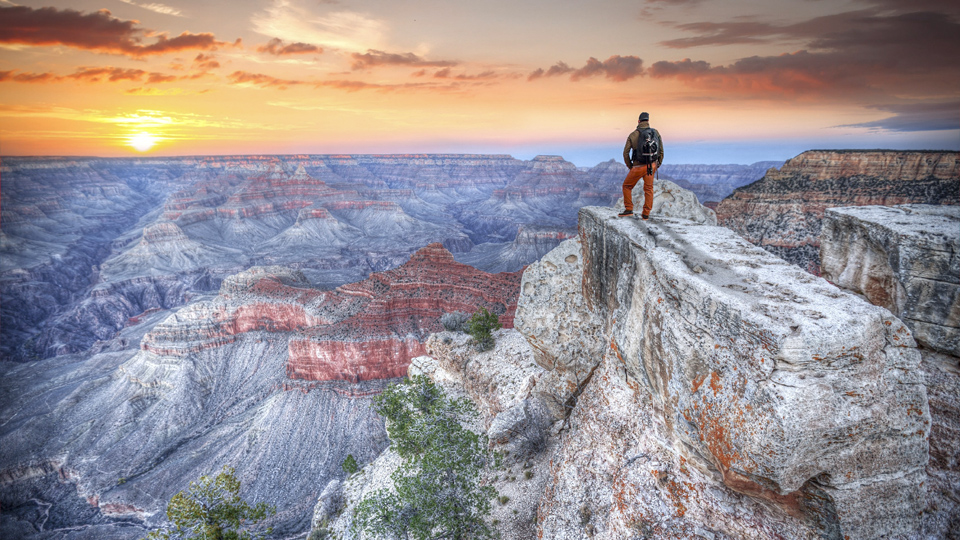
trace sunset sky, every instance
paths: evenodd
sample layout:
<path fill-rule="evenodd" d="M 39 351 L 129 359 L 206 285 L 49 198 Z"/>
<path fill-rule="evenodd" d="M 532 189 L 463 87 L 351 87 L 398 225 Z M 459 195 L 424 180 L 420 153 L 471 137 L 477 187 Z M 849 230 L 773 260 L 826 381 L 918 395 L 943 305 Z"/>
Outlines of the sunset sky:
<path fill-rule="evenodd" d="M 249 0 L 215 1 L 197 0 L 0 0 L 0 155 L 154 156 L 216 154 L 364 153 L 508 153 L 520 158 L 555 153 L 586 167 L 618 156 L 641 111 L 648 111 L 663 136 L 667 163 L 740 163 L 789 158 L 810 148 L 960 149 L 960 0 Z"/>

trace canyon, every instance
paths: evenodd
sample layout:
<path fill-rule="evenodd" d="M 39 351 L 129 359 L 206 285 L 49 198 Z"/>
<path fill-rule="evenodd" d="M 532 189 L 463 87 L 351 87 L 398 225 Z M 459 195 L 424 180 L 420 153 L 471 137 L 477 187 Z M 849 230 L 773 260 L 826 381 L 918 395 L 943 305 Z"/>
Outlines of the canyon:
<path fill-rule="evenodd" d="M 485 308 L 499 315 L 503 327 L 512 327 L 521 273 L 489 274 L 458 262 L 439 242 L 421 248 L 401 267 L 371 274 L 366 280 L 324 291 L 311 285 L 302 272 L 281 266 L 255 267 L 225 278 L 216 297 L 196 300 L 174 312 L 156 311 L 129 320 L 117 337 L 84 353 L 62 355 L 41 362 L 5 364 L 0 392 L 2 399 L 0 502 L 4 509 L 0 530 L 5 538 L 76 529 L 104 538 L 133 538 L 162 522 L 164 502 L 197 477 L 230 462 L 250 496 L 268 500 L 282 510 L 271 523 L 278 534 L 293 534 L 307 526 L 317 486 L 340 473 L 340 465 L 349 453 L 366 462 L 376 456 L 386 443 L 382 422 L 370 408 L 370 399 L 390 380 L 404 375 L 411 358 L 424 354 L 426 337 L 441 329 L 441 314 Z"/>
<path fill-rule="evenodd" d="M 832 402 L 847 404 L 863 374 L 891 371 L 875 361 L 878 351 L 905 369 L 917 361 L 909 346 L 888 349 L 880 341 L 908 340 L 894 322 L 880 333 L 870 325 L 882 316 L 819 285 L 803 293 L 812 278 L 716 226 L 718 214 L 701 204 L 761 177 L 776 162 L 739 166 L 665 166 L 656 185 L 655 222 L 608 219 L 618 204 L 625 167 L 613 160 L 586 169 L 551 155 L 522 160 L 500 155 L 295 155 L 118 159 L 84 158 L 3 158 L 2 227 L 0 231 L 0 446 L 0 536 L 17 538 L 133 538 L 162 523 L 165 501 L 197 477 L 231 463 L 244 485 L 244 496 L 279 506 L 270 524 L 278 537 L 297 537 L 310 527 L 316 498 L 345 477 L 340 465 L 347 454 L 372 467 L 390 442 L 369 401 L 390 382 L 414 369 L 455 380 L 491 423 L 500 416 L 497 440 L 511 447 L 510 426 L 531 417 L 556 419 L 548 452 L 531 460 L 536 482 L 501 487 L 526 506 L 497 508 L 510 537 L 566 537 L 584 517 L 566 486 L 587 485 L 592 502 L 607 496 L 612 467 L 656 460 L 654 475 L 620 490 L 641 498 L 641 515 L 664 517 L 663 500 L 640 492 L 660 485 L 690 516 L 670 514 L 674 538 L 705 531 L 700 515 L 744 504 L 746 520 L 720 519 L 733 537 L 780 530 L 803 537 L 849 527 L 836 514 L 870 516 L 854 483 L 880 481 L 886 469 L 858 469 L 854 480 L 835 478 L 849 470 L 843 448 L 874 443 L 874 453 L 896 453 L 906 469 L 896 490 L 917 496 L 922 441 L 910 430 L 931 417 L 929 484 L 953 494 L 956 464 L 950 452 L 957 413 L 951 351 L 938 349 L 939 362 L 920 361 L 923 373 L 946 375 L 930 395 L 929 415 L 909 416 L 878 433 L 871 407 L 857 408 L 856 439 L 838 444 L 834 459 L 816 462 L 825 476 L 807 483 L 803 459 L 744 462 L 743 455 L 787 452 L 726 423 L 738 414 L 758 423 L 772 417 L 785 434 L 802 422 L 774 400 L 752 401 L 781 341 L 847 322 L 834 308 L 786 309 L 777 303 L 817 296 L 816 306 L 837 302 L 864 316 L 864 337 L 855 354 L 828 349 L 820 359 L 859 377 L 833 387 Z M 918 288 L 906 277 L 889 297 L 905 300 L 891 307 L 924 345 L 951 332 L 909 299 L 945 298 L 941 284 Z M 494 353 L 478 353 L 465 335 L 441 332 L 441 314 L 480 308 L 495 312 L 504 326 Z M 888 378 L 896 391 L 870 389 L 891 412 L 920 407 L 914 379 L 895 371 Z M 924 279 L 955 261 L 947 257 L 927 272 L 909 248 L 876 280 L 851 279 L 837 284 L 868 283 L 868 299 L 902 267 Z M 636 507 L 606 522 L 604 505 L 587 507 L 593 532 L 615 523 L 663 533 L 663 521 L 639 520 Z M 669 344 L 644 341 L 692 318 L 710 328 L 719 350 L 677 334 Z M 628 441 L 640 448 L 647 439 L 682 450 L 603 460 Z M 872 227 L 847 223 L 824 209 L 824 230 L 861 231 L 859 238 L 873 238 Z M 719 301 L 683 308 L 705 281 L 720 288 Z M 728 318 L 759 290 L 767 297 L 746 316 Z M 822 378 L 809 362 L 782 385 Z M 680 256 L 692 280 L 678 280 L 669 257 Z M 720 366 L 727 356 L 748 363 L 734 373 Z M 621 438 L 596 439 L 599 425 L 612 426 Z M 582 477 L 570 463 L 588 463 L 598 477 Z M 625 282 L 620 275 L 647 275 L 652 267 L 660 278 Z M 953 507 L 944 498 L 937 523 L 948 523 Z M 883 446 L 893 431 L 903 434 L 903 446 Z M 637 393 L 644 384 L 659 384 L 653 399 Z M 637 363 L 655 350 L 665 365 Z M 873 361 L 860 369 L 849 359 L 866 353 Z M 552 497 L 541 515 L 532 494 Z M 843 268 L 860 266 L 859 259 L 836 255 Z M 914 509 L 909 501 L 889 499 L 890 508 Z M 673 350 L 689 352 L 699 363 L 687 365 Z M 640 319 L 657 326 L 630 334 Z M 906 235 L 878 235 L 888 246 Z M 554 452 L 563 459 L 553 465 L 541 458 Z M 796 390 L 790 403 L 813 399 Z M 827 492 L 834 507 L 817 507 Z M 693 315 L 701 309 L 714 314 L 701 321 Z M 803 331 L 782 329 L 788 318 Z M 545 483 L 563 476 L 567 485 Z"/>
<path fill-rule="evenodd" d="M 571 217 L 582 201 L 614 200 L 615 190 L 594 185 L 592 176 L 560 158 L 546 156 L 523 162 L 507 156 L 251 156 L 141 160 L 4 158 L 3 167 L 2 273 L 0 280 L 4 339 L 0 351 L 4 359 L 27 360 L 79 352 L 115 336 L 128 319 L 152 310 L 172 309 L 218 289 L 223 278 L 254 266 L 283 265 L 302 271 L 313 284 L 329 288 L 365 279 L 370 273 L 397 267 L 423 246 L 437 241 L 478 268 L 516 271 L 557 244 L 576 225 Z"/>

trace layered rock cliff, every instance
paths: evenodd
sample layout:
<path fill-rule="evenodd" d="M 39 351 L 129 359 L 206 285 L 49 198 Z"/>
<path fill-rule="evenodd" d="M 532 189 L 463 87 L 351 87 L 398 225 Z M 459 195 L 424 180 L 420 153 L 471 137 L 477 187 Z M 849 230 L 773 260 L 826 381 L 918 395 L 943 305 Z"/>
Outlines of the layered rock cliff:
<path fill-rule="evenodd" d="M 444 332 L 429 339 L 426 357 L 414 360 L 414 369 L 469 395 L 481 410 L 491 440 L 511 451 L 505 474 L 489 480 L 511 501 L 494 510 L 500 532 L 510 538 L 908 538 L 943 535 L 950 518 L 949 496 L 931 500 L 928 460 L 942 452 L 943 444 L 930 442 L 932 403 L 949 413 L 955 399 L 928 401 L 920 355 L 909 328 L 885 308 L 875 306 L 759 249 L 727 229 L 677 217 L 660 217 L 648 222 L 616 217 L 616 209 L 591 207 L 580 210 L 579 237 L 564 242 L 524 272 L 514 331 L 500 331 L 495 350 L 478 355 L 464 338 Z M 352 506 L 390 471 L 387 455 L 343 488 L 349 506 L 332 526 L 347 538 Z M 954 460 L 937 456 L 941 473 L 934 489 L 952 489 Z M 534 450 L 525 443 L 538 429 L 548 434 L 547 442 Z M 931 514 L 929 500 L 942 509 Z"/>
<path fill-rule="evenodd" d="M 960 206 L 902 205 L 893 207 L 875 206 L 834 208 L 826 211 L 821 238 L 822 276 L 839 286 L 862 294 L 872 303 L 888 309 L 908 325 L 919 344 L 960 358 Z"/>
<path fill-rule="evenodd" d="M 720 224 L 732 229 L 753 243 L 815 274 L 819 272 L 819 239 L 825 210 L 830 207 L 857 205 L 894 205 L 910 203 L 960 205 L 960 154 L 953 152 L 909 151 L 830 151 L 811 150 L 787 161 L 780 170 L 771 170 L 759 181 L 738 189 L 718 205 L 717 214 Z"/>

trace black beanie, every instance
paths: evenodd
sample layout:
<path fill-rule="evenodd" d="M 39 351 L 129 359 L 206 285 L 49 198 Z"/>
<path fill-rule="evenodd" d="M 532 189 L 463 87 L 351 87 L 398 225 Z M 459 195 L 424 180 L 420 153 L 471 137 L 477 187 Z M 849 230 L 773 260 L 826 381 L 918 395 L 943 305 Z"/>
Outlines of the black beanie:
<path fill-rule="evenodd" d="M 645 112 L 642 112 L 639 116 L 639 122 L 648 121 L 649 121 L 649 113 Z"/>

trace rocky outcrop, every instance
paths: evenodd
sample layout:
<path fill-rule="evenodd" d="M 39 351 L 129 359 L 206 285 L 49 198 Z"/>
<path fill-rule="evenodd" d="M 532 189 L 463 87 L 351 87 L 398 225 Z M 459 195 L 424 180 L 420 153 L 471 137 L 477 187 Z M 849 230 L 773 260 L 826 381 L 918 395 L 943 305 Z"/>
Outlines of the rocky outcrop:
<path fill-rule="evenodd" d="M 889 309 L 909 326 L 916 340 L 926 347 L 960 357 L 960 212 L 960 206 L 903 205 L 894 207 L 873 206 L 834 208 L 826 211 L 821 238 L 822 276 L 835 284 L 863 295 L 872 303 Z"/>
<path fill-rule="evenodd" d="M 554 384 L 558 401 L 566 403 L 587 381 L 607 346 L 604 336 L 603 321 L 587 308 L 581 284 L 583 270 L 581 240 L 577 237 L 564 242 L 537 262 L 529 266 L 524 273 L 521 285 L 521 299 L 518 303 L 516 322 L 517 328 L 527 339 L 537 363 L 563 382 Z"/>
<path fill-rule="evenodd" d="M 931 420 L 930 438 L 930 459 L 927 467 L 926 504 L 924 511 L 924 531 L 928 537 L 953 539 L 960 528 L 960 455 L 957 451 L 960 446 L 960 362 L 956 356 L 942 354 L 931 350 L 921 349 L 923 375 L 928 397 Z"/>
<path fill-rule="evenodd" d="M 845 538 L 912 537 L 924 529 L 920 518 L 927 502 L 927 438 L 931 417 L 910 332 L 894 316 L 754 247 L 726 229 L 670 218 L 646 223 L 617 218 L 613 209 L 588 208 L 581 211 L 580 238 L 566 241 L 524 273 L 515 331 L 499 331 L 494 351 L 478 354 L 463 337 L 443 332 L 427 340 L 428 357 L 416 359 L 410 368 L 466 392 L 483 414 L 484 428 L 495 443 L 511 451 L 506 473 L 489 481 L 506 497 L 508 513 L 494 505 L 500 534 L 512 538 Z M 387 452 L 346 488 L 348 507 L 331 528 L 349 538 L 351 508 L 370 490 L 383 486 L 397 459 Z M 526 443 L 542 429 L 549 435 L 536 452 Z M 529 470 L 532 487 L 515 478 Z"/>
<path fill-rule="evenodd" d="M 701 205 L 693 193 L 666 179 L 656 179 L 654 183 L 653 196 L 653 203 L 650 215 L 655 217 L 678 218 L 689 219 L 699 223 L 714 225 L 717 223 L 717 217 L 713 210 Z M 633 189 L 633 199 L 635 211 L 643 207 L 644 201 L 643 183 L 641 180 Z M 617 199 L 616 206 L 618 212 L 624 209 L 623 198 Z"/>
<path fill-rule="evenodd" d="M 607 360 L 615 361 L 650 394 L 659 419 L 688 461 L 715 472 L 729 488 L 776 503 L 787 513 L 817 525 L 824 533 L 839 531 L 853 538 L 870 538 L 885 534 L 907 534 L 918 530 L 929 424 L 925 391 L 915 371 L 920 360 L 907 327 L 885 310 L 876 308 L 762 252 L 723 229 L 675 221 L 643 226 L 617 219 L 613 210 L 588 208 L 581 211 L 581 237 L 584 243 L 584 293 L 588 307 L 604 321 L 611 341 Z"/>
<path fill-rule="evenodd" d="M 738 189 L 716 207 L 719 223 L 732 229 L 753 243 L 815 274 L 819 274 L 819 240 L 825 209 L 838 206 L 882 205 L 886 206 L 911 203 L 957 205 L 960 188 L 960 154 L 953 152 L 908 151 L 830 151 L 812 150 L 787 161 L 779 171 L 771 170 L 759 181 Z"/>
<path fill-rule="evenodd" d="M 905 205 L 893 207 L 850 207 L 827 209 L 821 239 L 822 276 L 838 285 L 862 295 L 872 303 L 887 308 L 904 321 L 921 347 L 921 367 L 928 396 L 931 420 L 926 507 L 924 516 L 925 530 L 929 537 L 950 538 L 950 531 L 960 530 L 960 457 L 956 451 L 960 444 L 960 289 L 960 209 L 950 206 Z"/>
<path fill-rule="evenodd" d="M 487 434 L 527 468 L 549 476 L 533 493 L 519 494 L 514 514 L 523 517 L 536 508 L 535 533 L 526 519 L 504 520 L 500 533 L 516 538 L 717 538 L 908 538 L 922 533 L 928 491 L 927 470 L 931 414 L 917 349 L 908 328 L 887 310 L 874 306 L 759 249 L 727 229 L 680 218 L 661 217 L 645 222 L 617 217 L 615 209 L 591 207 L 580 210 L 579 238 L 568 240 L 524 272 L 514 332 L 500 331 L 494 351 L 478 354 L 461 338 L 444 332 L 427 341 L 428 358 L 417 358 L 411 369 L 466 391 L 482 413 Z M 522 450 L 529 435 L 550 433 L 542 454 Z M 381 465 L 375 464 L 362 484 L 377 484 Z M 345 534 L 350 505 L 333 529 Z M 490 479 L 498 489 L 515 489 L 508 480 Z"/>

